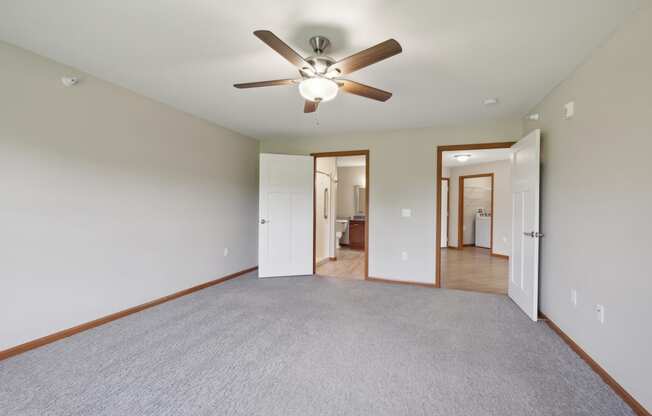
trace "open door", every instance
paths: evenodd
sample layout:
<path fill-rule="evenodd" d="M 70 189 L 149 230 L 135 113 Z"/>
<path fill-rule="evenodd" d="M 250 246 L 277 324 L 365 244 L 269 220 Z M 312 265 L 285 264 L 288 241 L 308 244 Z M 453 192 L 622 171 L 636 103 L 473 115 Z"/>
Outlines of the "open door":
<path fill-rule="evenodd" d="M 512 146 L 511 165 L 512 219 L 512 253 L 510 257 L 508 295 L 532 320 L 536 321 L 538 317 L 538 281 L 539 259 L 539 238 L 543 236 L 540 232 L 539 225 L 540 157 L 540 130 L 535 130 Z"/>
<path fill-rule="evenodd" d="M 313 271 L 313 224 L 312 220 L 313 206 L 313 158 L 309 156 L 302 156 L 271 154 L 260 154 L 259 209 L 259 277 L 289 276 L 298 275 L 311 275 Z"/>
<path fill-rule="evenodd" d="M 448 247 L 448 237 L 449 207 L 449 181 L 447 177 L 441 181 L 441 223 L 440 232 L 441 232 L 440 241 L 440 247 L 444 248 Z"/>

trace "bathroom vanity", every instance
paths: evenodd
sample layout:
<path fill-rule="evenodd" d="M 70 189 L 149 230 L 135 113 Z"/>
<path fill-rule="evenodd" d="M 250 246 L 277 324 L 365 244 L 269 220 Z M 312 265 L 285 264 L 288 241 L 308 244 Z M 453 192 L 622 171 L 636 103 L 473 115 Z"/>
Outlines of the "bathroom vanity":
<path fill-rule="evenodd" d="M 349 221 L 349 248 L 357 250 L 365 250 L 365 234 L 366 220 L 353 219 Z"/>

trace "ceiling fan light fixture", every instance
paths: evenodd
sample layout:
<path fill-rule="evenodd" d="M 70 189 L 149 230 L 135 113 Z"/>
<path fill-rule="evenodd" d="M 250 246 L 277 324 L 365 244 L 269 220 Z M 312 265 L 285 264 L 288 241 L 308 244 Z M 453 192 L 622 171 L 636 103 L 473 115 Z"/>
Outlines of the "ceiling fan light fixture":
<path fill-rule="evenodd" d="M 349 74 L 384 60 L 402 52 L 402 46 L 394 39 L 389 39 L 364 50 L 337 61 L 324 53 L 329 47 L 330 41 L 322 35 L 312 37 L 309 41 L 314 55 L 304 58 L 269 30 L 256 30 L 253 34 L 297 69 L 301 78 L 289 79 L 282 79 L 234 84 L 235 88 L 244 89 L 273 86 L 292 85 L 298 85 L 300 94 L 304 99 L 304 113 L 315 113 L 320 103 L 332 100 L 337 96 L 340 89 L 345 93 L 383 102 L 392 97 L 392 93 L 353 81 L 340 78 L 340 76 Z"/>
<path fill-rule="evenodd" d="M 309 101 L 318 102 L 325 102 L 334 99 L 337 95 L 339 88 L 338 84 L 334 81 L 323 77 L 313 77 L 301 81 L 299 85 L 299 91 L 302 97 Z"/>

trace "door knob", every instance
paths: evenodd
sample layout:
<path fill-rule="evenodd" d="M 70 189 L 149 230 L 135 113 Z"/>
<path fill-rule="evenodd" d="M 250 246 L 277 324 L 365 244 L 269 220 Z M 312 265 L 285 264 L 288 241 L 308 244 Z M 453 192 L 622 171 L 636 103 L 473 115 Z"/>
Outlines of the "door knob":
<path fill-rule="evenodd" d="M 532 237 L 532 239 L 535 235 L 536 234 L 532 231 L 533 232 L 524 232 L 524 235 L 530 237 Z"/>
<path fill-rule="evenodd" d="M 264 219 L 260 219 L 260 224 L 265 224 L 268 222 Z"/>

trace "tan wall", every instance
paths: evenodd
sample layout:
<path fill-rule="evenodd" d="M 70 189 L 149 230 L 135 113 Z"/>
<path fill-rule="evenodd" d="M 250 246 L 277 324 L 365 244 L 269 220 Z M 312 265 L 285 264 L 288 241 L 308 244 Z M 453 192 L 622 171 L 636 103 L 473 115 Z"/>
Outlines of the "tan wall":
<path fill-rule="evenodd" d="M 198 119 L 39 56 L 0 42 L 0 275 L 0 350 L 256 265 L 257 261 L 257 190 L 258 142 Z M 59 80 L 70 73 L 83 76 L 77 87 L 65 88 Z M 222 251 L 228 247 L 231 253 L 225 258 Z"/>
<path fill-rule="evenodd" d="M 541 114 L 541 122 L 527 122 L 525 131 L 542 128 L 542 230 L 546 236 L 541 240 L 540 308 L 642 404 L 652 411 L 652 390 L 650 386 L 652 339 L 652 272 L 650 266 L 652 223 L 650 212 L 652 201 L 652 54 L 652 8 L 648 6 L 635 16 L 569 78 L 552 91 L 533 111 Z M 574 118 L 567 120 L 562 116 L 564 103 L 575 101 L 576 113 Z M 605 305 L 605 324 L 598 323 L 594 309 L 596 303 Z M 578 305 L 575 309 L 570 302 L 570 288 L 578 290 Z"/>
<path fill-rule="evenodd" d="M 436 145 L 509 141 L 518 139 L 522 132 L 522 120 L 504 120 L 472 125 L 403 130 L 374 133 L 343 135 L 331 137 L 309 137 L 302 139 L 289 139 L 267 140 L 260 142 L 261 151 L 270 153 L 307 154 L 318 152 L 368 149 L 370 153 L 369 211 L 369 267 L 371 276 L 398 280 L 434 283 L 435 275 L 435 183 Z M 401 208 L 412 208 L 412 218 L 401 218 Z M 408 252 L 408 261 L 401 260 L 402 251 Z"/>

